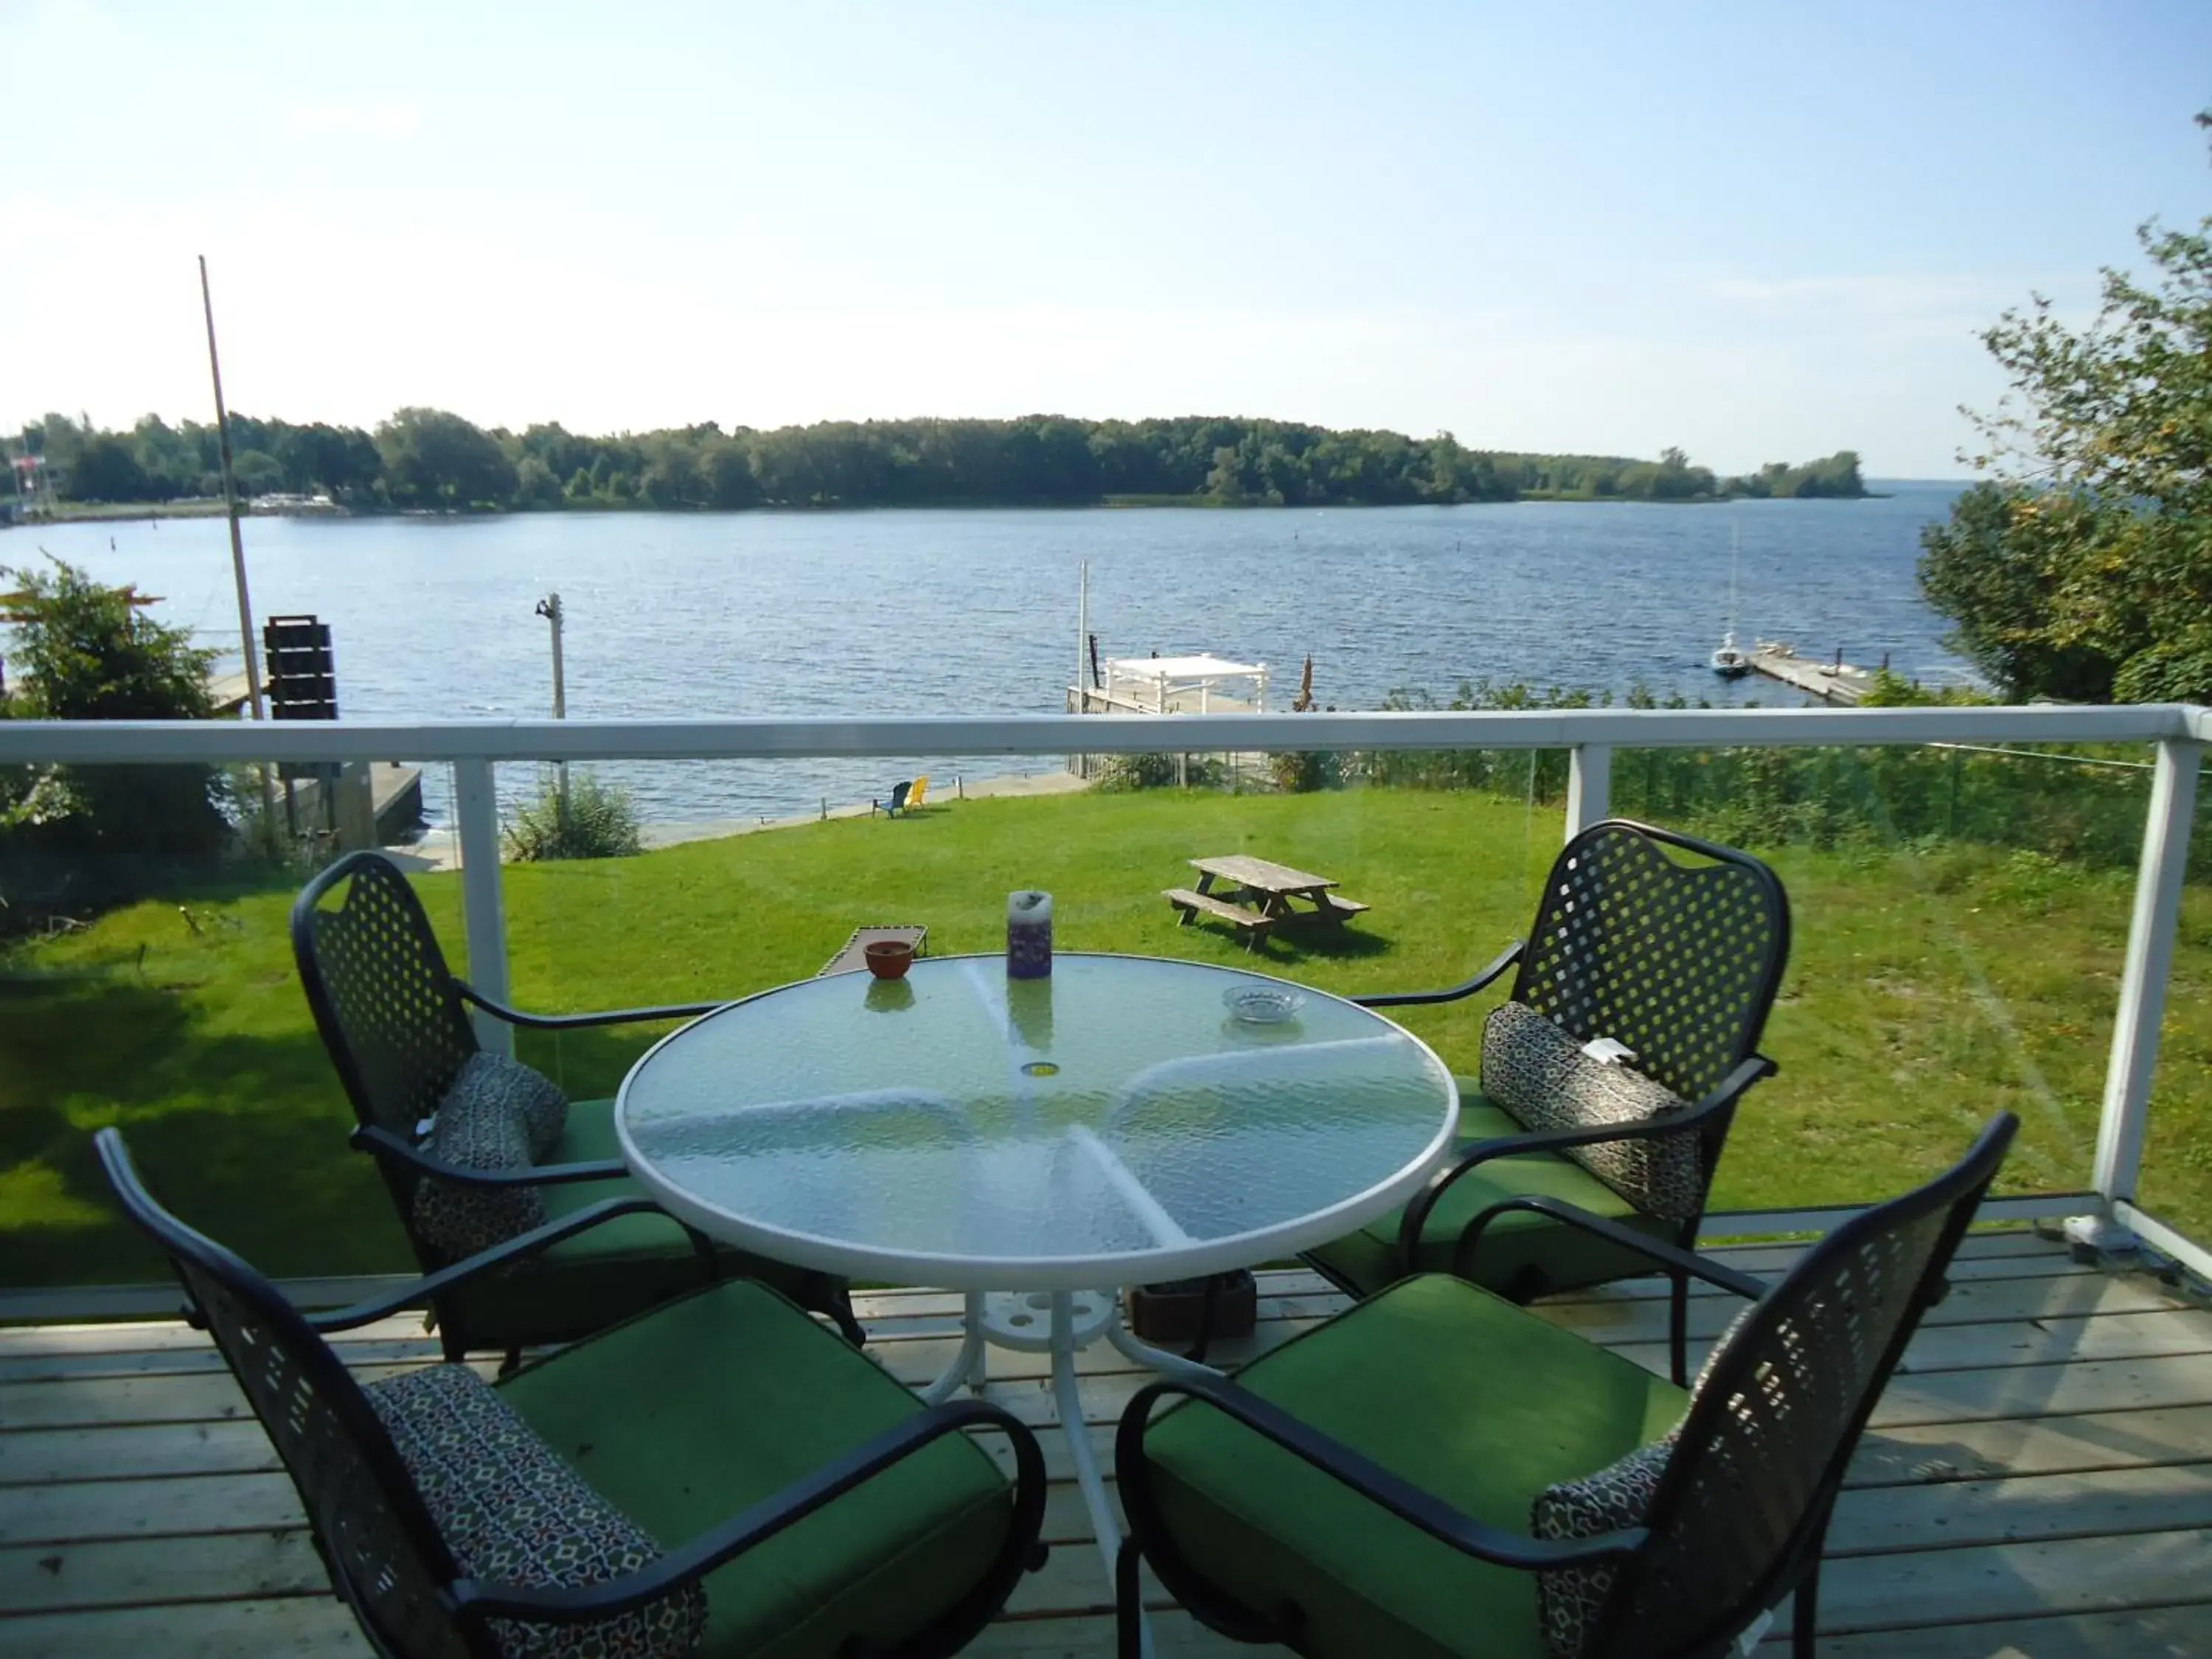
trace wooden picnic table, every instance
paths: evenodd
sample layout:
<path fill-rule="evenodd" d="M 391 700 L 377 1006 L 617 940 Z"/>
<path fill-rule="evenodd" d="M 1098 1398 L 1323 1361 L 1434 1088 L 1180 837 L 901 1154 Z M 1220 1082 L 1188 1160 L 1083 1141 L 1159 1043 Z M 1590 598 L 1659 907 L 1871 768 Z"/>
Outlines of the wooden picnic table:
<path fill-rule="evenodd" d="M 1178 925 L 1188 925 L 1194 915 L 1204 913 L 1238 928 L 1245 933 L 1248 949 L 1255 949 L 1279 921 L 1316 914 L 1339 926 L 1349 916 L 1365 911 L 1369 906 L 1336 895 L 1334 880 L 1246 854 L 1188 860 L 1200 876 L 1195 889 L 1165 889 L 1164 895 L 1180 913 Z M 1293 898 L 1312 905 L 1310 912 L 1294 908 Z M 1218 881 L 1232 884 L 1226 890 L 1216 891 Z"/>

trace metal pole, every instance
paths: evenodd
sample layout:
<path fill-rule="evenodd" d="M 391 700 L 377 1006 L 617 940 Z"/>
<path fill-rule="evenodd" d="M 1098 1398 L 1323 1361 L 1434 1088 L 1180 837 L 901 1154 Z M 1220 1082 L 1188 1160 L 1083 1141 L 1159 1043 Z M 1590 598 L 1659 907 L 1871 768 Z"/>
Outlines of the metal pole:
<path fill-rule="evenodd" d="M 565 684 L 563 654 L 563 612 L 560 595 L 556 591 L 538 604 L 535 613 L 548 619 L 550 628 L 553 686 L 553 718 L 565 720 Z M 556 786 L 559 818 L 565 830 L 570 811 L 569 775 L 567 761 L 556 762 Z"/>
<path fill-rule="evenodd" d="M 260 673 L 253 635 L 252 616 L 242 546 L 238 497 L 234 474 L 233 456 L 222 383 L 206 259 L 202 254 L 198 260 L 218 433 L 221 468 L 224 488 L 249 705 L 255 721 L 266 720 Z"/>
<path fill-rule="evenodd" d="M 464 917 L 470 983 L 487 998 L 504 1005 L 511 1000 L 504 919 L 497 806 L 493 763 L 472 757 L 453 761 L 456 817 L 461 851 Z M 513 1030 L 507 1024 L 478 1010 L 472 1015 L 481 1044 L 494 1053 L 513 1054 Z"/>
<path fill-rule="evenodd" d="M 2159 743 L 2103 1100 L 2093 1175 L 2093 1186 L 2107 1205 L 2136 1197 L 2149 1092 L 2155 1066 L 2177 932 L 2202 750 L 2192 740 L 2168 738 Z M 2107 1215 L 2075 1218 L 2068 1223 L 2069 1237 L 2101 1249 L 2124 1249 L 2134 1241 L 2128 1230 Z"/>

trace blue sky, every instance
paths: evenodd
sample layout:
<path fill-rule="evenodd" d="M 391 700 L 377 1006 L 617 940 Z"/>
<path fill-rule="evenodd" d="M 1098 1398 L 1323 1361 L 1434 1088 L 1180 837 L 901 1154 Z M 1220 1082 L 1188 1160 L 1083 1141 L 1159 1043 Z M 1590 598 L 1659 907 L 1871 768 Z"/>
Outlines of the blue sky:
<path fill-rule="evenodd" d="M 57 407 L 108 423 L 208 412 L 193 254 L 210 257 L 232 403 L 256 413 L 372 422 L 403 403 L 441 404 L 489 424 L 553 418 L 586 429 L 913 415 L 1238 413 L 1455 434 L 1476 446 L 1650 454 L 1670 442 L 1728 470 L 1856 446 L 1875 476 L 1955 476 L 1961 402 L 1986 406 L 2001 389 L 1974 333 L 2034 289 L 2086 316 L 2100 264 L 2135 262 L 2134 226 L 2153 214 L 2190 222 L 2212 207 L 2212 172 L 2191 112 L 2212 100 L 2212 3 L 1615 5 L 821 5 L 155 4 L 1 0 L 0 422 Z"/>

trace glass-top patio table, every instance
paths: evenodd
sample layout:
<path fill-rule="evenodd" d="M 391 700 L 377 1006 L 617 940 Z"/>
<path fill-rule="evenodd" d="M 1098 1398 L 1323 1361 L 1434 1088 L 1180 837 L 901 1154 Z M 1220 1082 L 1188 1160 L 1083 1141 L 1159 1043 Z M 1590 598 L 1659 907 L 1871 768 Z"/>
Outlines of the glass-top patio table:
<path fill-rule="evenodd" d="M 920 959 L 902 981 L 848 973 L 788 985 L 714 1012 L 665 1039 L 636 1063 L 622 1086 L 615 1114 L 625 1161 L 665 1207 L 710 1236 L 776 1259 L 860 1279 L 946 1286 L 968 1292 L 961 1352 L 925 1395 L 937 1401 L 983 1378 L 984 1343 L 1050 1354 L 1055 1397 L 1109 1571 L 1118 1534 L 1084 1431 L 1073 1355 L 1102 1336 L 1139 1362 L 1174 1371 L 1193 1364 L 1140 1342 L 1120 1322 L 1115 1287 L 1205 1275 L 1281 1258 L 1357 1228 L 1408 1199 L 1451 1146 L 1459 1106 L 1451 1073 L 1425 1044 L 1381 1015 L 1309 988 L 1291 1018 L 1260 1024 L 1231 1017 L 1223 998 L 1231 988 L 1292 988 L 1261 975 L 1188 962 L 1061 952 L 1048 979 L 1010 981 L 1002 956 Z"/>

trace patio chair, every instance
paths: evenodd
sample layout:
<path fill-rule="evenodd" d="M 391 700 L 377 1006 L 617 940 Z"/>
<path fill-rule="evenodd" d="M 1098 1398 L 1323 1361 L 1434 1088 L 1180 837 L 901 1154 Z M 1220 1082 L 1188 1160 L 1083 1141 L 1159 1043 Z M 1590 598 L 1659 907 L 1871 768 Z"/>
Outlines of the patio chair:
<path fill-rule="evenodd" d="M 358 1119 L 350 1144 L 374 1155 L 422 1270 L 428 1273 L 517 1230 L 574 1213 L 601 1200 L 639 1194 L 619 1157 L 611 1100 L 568 1101 L 557 1135 L 489 1167 L 458 1166 L 424 1130 L 481 1049 L 466 1007 L 473 1006 L 515 1027 L 559 1031 L 697 1016 L 721 1005 L 711 1003 L 559 1016 L 527 1014 L 492 1003 L 450 971 L 422 902 L 398 866 L 380 853 L 364 851 L 338 860 L 309 883 L 295 900 L 289 925 L 297 968 L 319 1033 Z M 430 1307 L 449 1358 L 482 1349 L 504 1349 L 511 1366 L 525 1346 L 579 1338 L 717 1277 L 757 1277 L 836 1321 L 855 1344 L 863 1340 L 842 1280 L 718 1247 L 650 1206 L 615 1224 L 562 1237 L 515 1273 L 441 1287 Z M 534 1073 L 510 1075 L 527 1088 Z"/>
<path fill-rule="evenodd" d="M 1519 964 L 1509 1000 L 1487 1017 L 1479 1079 L 1463 1078 L 1458 1148 L 1407 1206 L 1309 1254 L 1307 1261 L 1352 1295 L 1370 1295 L 1412 1272 L 1454 1270 L 1517 1302 L 1649 1270 L 1635 1254 L 1560 1224 L 1552 1206 L 1571 1205 L 1686 1249 L 1694 1243 L 1716 1166 L 1741 1095 L 1776 1066 L 1755 1050 L 1786 965 L 1790 931 L 1788 898 L 1771 870 L 1747 853 L 1626 820 L 1604 820 L 1574 836 L 1552 866 L 1530 932 L 1468 981 L 1441 991 L 1358 996 L 1361 1005 L 1382 1008 L 1449 1003 L 1474 994 Z M 1675 1382 L 1685 1381 L 1687 1279 L 1675 1274 L 1671 1310 Z M 1601 1062 L 1583 1047 L 1604 1037 L 1627 1047 L 1633 1062 Z"/>
<path fill-rule="evenodd" d="M 871 815 L 878 811 L 883 811 L 887 817 L 896 817 L 908 807 L 914 786 L 913 781 L 900 781 L 892 786 L 887 799 L 875 799 L 871 801 Z"/>
<path fill-rule="evenodd" d="M 906 804 L 906 809 L 910 811 L 918 811 L 925 809 L 929 782 L 929 775 L 918 775 L 914 781 Z"/>
<path fill-rule="evenodd" d="M 1116 1436 L 1118 1487 L 1132 1529 L 1118 1563 L 1121 1655 L 1135 1659 L 1141 1562 L 1200 1621 L 1238 1640 L 1279 1642 L 1309 1656 L 1390 1655 L 1395 1659 L 1659 1659 L 1750 1652 L 1777 1603 L 1794 1592 L 1795 1655 L 1812 1659 L 1823 1540 L 1846 1467 L 1872 1410 L 1924 1310 L 1942 1295 L 1944 1270 L 2018 1127 L 2008 1113 L 1992 1119 L 1960 1164 L 1922 1187 L 1845 1221 L 1774 1285 L 1594 1216 L 1566 1218 L 1673 1270 L 1752 1299 L 1687 1391 L 1462 1279 L 1435 1273 L 1403 1280 L 1224 1379 L 1177 1378 L 1150 1383 L 1130 1401 Z"/>
<path fill-rule="evenodd" d="M 167 1254 L 189 1298 L 188 1317 L 211 1335 L 290 1474 L 332 1584 L 378 1653 L 403 1659 L 495 1655 L 951 1654 L 975 1635 L 1042 1554 L 1045 1465 L 1034 1435 L 1003 1409 L 973 1400 L 926 1408 L 886 1373 L 773 1291 L 751 1281 L 711 1285 L 490 1382 L 452 1362 L 356 1380 L 324 1338 L 355 1328 L 648 1207 L 641 1199 L 607 1200 L 366 1304 L 307 1316 L 252 1267 L 170 1215 L 143 1188 L 118 1130 L 97 1135 L 98 1155 L 126 1212 Z M 1004 1435 L 1012 1451 L 1012 1482 L 965 1430 Z"/>

